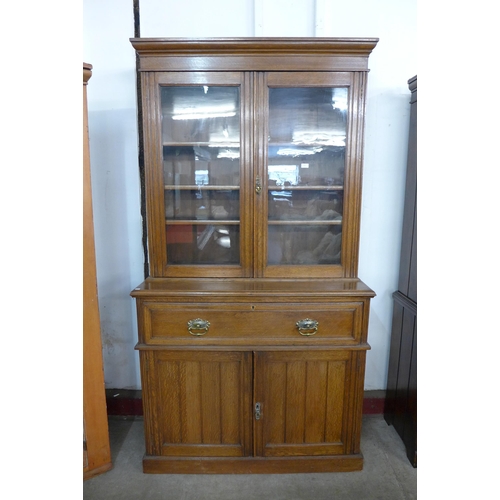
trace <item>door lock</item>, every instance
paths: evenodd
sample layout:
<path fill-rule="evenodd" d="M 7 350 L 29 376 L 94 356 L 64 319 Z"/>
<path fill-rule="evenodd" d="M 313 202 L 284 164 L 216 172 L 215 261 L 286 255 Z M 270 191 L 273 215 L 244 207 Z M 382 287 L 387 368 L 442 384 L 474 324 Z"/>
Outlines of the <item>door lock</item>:
<path fill-rule="evenodd" d="M 256 403 L 255 406 L 255 418 L 256 420 L 260 420 L 261 416 L 261 403 Z"/>

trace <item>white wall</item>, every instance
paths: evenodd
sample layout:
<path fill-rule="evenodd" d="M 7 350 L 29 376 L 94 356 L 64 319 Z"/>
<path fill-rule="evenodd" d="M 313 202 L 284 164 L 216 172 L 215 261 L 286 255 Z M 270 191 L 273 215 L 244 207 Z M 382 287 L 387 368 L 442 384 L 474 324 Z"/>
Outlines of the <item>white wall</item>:
<path fill-rule="evenodd" d="M 368 354 L 365 386 L 366 390 L 385 389 L 392 316 L 392 293 L 397 289 L 409 112 L 409 92 L 406 81 L 416 74 L 416 0 L 353 0 L 349 2 L 333 0 L 233 0 L 140 0 L 141 37 L 268 36 L 318 36 L 377 37 L 381 40 L 370 57 L 367 109 L 359 275 L 378 295 L 372 302 L 368 341 L 372 347 Z M 135 306 L 128 293 L 143 280 L 142 224 L 140 213 L 140 192 L 137 156 L 137 135 L 135 81 L 135 56 L 129 41 L 133 35 L 133 0 L 84 0 L 84 48 L 83 61 L 91 63 L 94 67 L 88 90 L 89 120 L 98 282 L 104 352 L 105 383 L 108 388 L 140 388 L 137 354 L 133 350 L 136 340 Z"/>
<path fill-rule="evenodd" d="M 128 40 L 133 34 L 133 1 L 113 0 L 85 0 L 83 21 L 84 31 L 84 48 L 83 61 L 93 65 L 92 76 L 88 85 L 89 134 L 90 146 L 98 289 L 103 347 L 105 386 L 111 388 L 140 388 L 138 356 L 134 349 L 137 338 L 135 306 L 128 293 L 144 279 L 143 268 L 142 230 L 138 160 L 135 64 L 135 52 Z"/>

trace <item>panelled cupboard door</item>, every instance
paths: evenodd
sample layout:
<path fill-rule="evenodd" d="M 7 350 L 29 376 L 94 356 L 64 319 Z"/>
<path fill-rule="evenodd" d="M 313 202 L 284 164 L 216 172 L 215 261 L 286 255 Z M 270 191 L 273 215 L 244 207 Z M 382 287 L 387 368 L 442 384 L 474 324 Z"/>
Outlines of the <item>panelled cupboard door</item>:
<path fill-rule="evenodd" d="M 241 457 L 251 454 L 250 436 L 251 418 L 251 376 L 252 372 L 251 353 L 247 352 L 189 351 L 148 351 L 140 353 L 145 360 L 143 369 L 149 373 L 143 378 L 146 389 L 144 393 L 146 398 L 145 403 L 146 422 L 154 423 L 155 428 L 145 432 L 147 436 L 156 436 L 153 440 L 147 443 L 147 453 L 151 455 L 189 457 Z M 149 401 L 150 393 L 155 395 Z"/>
<path fill-rule="evenodd" d="M 255 447 L 257 455 L 269 457 L 335 455 L 346 453 L 346 418 L 348 414 L 348 405 L 350 364 L 351 354 L 346 351 L 277 351 L 256 353 L 256 365 L 255 372 L 257 376 L 255 403 L 259 405 L 259 417 L 256 421 Z"/>

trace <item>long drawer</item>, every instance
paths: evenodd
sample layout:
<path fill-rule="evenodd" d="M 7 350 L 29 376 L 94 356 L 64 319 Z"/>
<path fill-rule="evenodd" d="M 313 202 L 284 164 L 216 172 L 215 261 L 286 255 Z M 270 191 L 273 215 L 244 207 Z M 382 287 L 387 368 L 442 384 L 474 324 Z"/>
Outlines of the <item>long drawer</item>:
<path fill-rule="evenodd" d="M 329 343 L 351 345 L 359 343 L 361 339 L 363 315 L 363 302 L 345 302 L 332 304 L 304 303 L 269 304 L 265 303 L 249 304 L 208 303 L 204 304 L 169 303 L 144 301 L 139 309 L 140 329 L 140 342 L 151 345 L 207 345 L 268 344 L 314 344 Z"/>

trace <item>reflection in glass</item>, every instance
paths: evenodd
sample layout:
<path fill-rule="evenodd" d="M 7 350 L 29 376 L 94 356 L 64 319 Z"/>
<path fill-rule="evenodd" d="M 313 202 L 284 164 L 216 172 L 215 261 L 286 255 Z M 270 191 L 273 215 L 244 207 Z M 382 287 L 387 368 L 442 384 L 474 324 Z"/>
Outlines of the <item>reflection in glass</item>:
<path fill-rule="evenodd" d="M 239 225 L 185 224 L 176 224 L 167 226 L 166 234 L 167 240 L 167 259 L 169 264 L 178 264 L 182 265 L 193 264 L 239 264 Z"/>
<path fill-rule="evenodd" d="M 343 187 L 345 162 L 345 148 L 328 146 L 320 147 L 314 147 L 274 146 L 270 145 L 268 152 L 268 186 L 334 186 Z"/>
<path fill-rule="evenodd" d="M 272 265 L 299 265 L 340 264 L 342 234 L 339 226 L 309 225 L 270 225 L 268 235 L 268 263 Z"/>
<path fill-rule="evenodd" d="M 221 190 L 203 189 L 201 184 L 198 189 L 165 189 L 165 198 L 166 216 L 167 220 L 226 220 L 237 221 L 239 218 L 239 190 Z"/>
<path fill-rule="evenodd" d="M 240 87 L 212 86 L 164 86 L 161 90 L 164 191 L 168 264 L 186 265 L 239 264 L 240 230 L 239 226 L 240 208 Z"/>
<path fill-rule="evenodd" d="M 163 157 L 164 181 L 167 186 L 197 186 L 201 185 L 222 186 L 239 186 L 240 176 L 239 148 L 227 148 L 191 146 L 163 146 Z"/>
<path fill-rule="evenodd" d="M 225 87 L 191 86 L 187 87 L 173 86 L 166 86 L 161 88 L 163 136 L 163 142 L 168 143 L 209 143 L 213 145 L 223 146 L 232 145 L 238 146 L 240 138 L 239 125 L 240 121 L 239 116 L 240 112 L 239 105 L 239 87 Z"/>
<path fill-rule="evenodd" d="M 269 93 L 270 119 L 270 143 L 289 143 L 297 145 L 322 146 L 334 146 L 341 147 L 345 146 L 347 114 L 347 88 L 270 88 Z"/>
<path fill-rule="evenodd" d="M 302 190 L 289 190 L 285 189 L 269 190 L 268 199 L 268 216 L 270 221 L 274 221 L 278 220 L 285 221 L 331 221 L 335 224 L 340 224 L 342 220 L 343 195 L 343 191 L 327 190 L 320 191 Z"/>
<path fill-rule="evenodd" d="M 340 264 L 341 252 L 345 157 L 347 126 L 347 110 L 348 88 L 269 88 L 268 191 L 268 263 L 272 265 L 295 265 Z"/>

